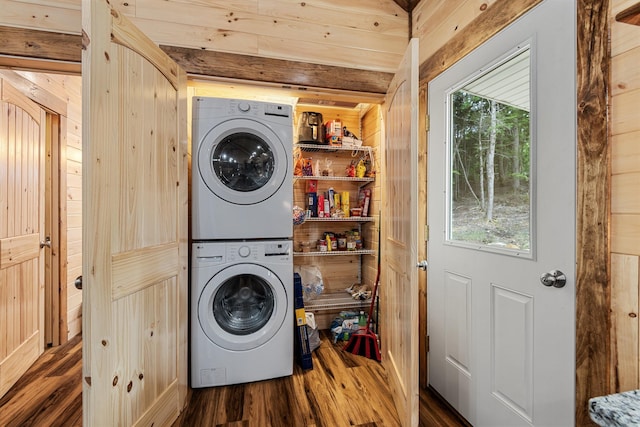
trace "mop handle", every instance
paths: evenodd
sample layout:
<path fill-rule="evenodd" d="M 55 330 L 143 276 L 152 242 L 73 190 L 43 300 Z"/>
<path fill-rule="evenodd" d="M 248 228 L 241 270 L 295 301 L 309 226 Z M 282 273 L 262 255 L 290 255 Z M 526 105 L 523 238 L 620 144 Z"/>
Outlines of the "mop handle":
<path fill-rule="evenodd" d="M 365 331 L 367 333 L 372 332 L 370 328 L 376 296 L 378 288 L 380 276 L 381 264 L 381 215 L 379 211 L 378 222 L 379 220 L 378 237 L 378 250 L 377 269 L 377 273 L 376 280 L 374 286 L 370 308 L 368 315 L 366 328 Z"/>
<path fill-rule="evenodd" d="M 378 287 L 380 273 L 378 272 L 372 295 L 372 299 L 367 319 L 366 332 L 371 332 L 370 326 L 372 318 L 373 310 L 374 308 L 376 295 Z"/>

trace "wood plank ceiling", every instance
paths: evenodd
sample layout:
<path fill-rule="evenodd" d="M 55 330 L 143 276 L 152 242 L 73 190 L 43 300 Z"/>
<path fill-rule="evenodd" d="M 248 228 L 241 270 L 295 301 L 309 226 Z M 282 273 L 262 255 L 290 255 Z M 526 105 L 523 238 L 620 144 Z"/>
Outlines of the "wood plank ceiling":
<path fill-rule="evenodd" d="M 131 0 L 114 3 L 114 8 L 129 18 L 177 61 L 191 75 L 233 78 L 284 85 L 375 93 L 384 93 L 406 46 L 410 31 L 410 13 L 419 0 L 399 0 L 339 2 L 324 0 L 313 2 L 294 2 L 279 0 L 266 0 L 189 2 L 184 0 L 166 0 L 160 5 L 154 0 Z M 4 13 L 0 18 L 0 55 L 68 60 L 77 64 L 79 58 L 81 9 L 79 0 L 3 0 Z M 10 66 L 20 66 L 19 58 Z"/>

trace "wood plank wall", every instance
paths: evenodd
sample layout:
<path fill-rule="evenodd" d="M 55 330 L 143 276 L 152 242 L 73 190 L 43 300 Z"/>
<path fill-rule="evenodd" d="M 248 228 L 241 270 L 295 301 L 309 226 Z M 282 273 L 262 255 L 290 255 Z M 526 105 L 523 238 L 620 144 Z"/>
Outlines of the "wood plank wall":
<path fill-rule="evenodd" d="M 611 128 L 611 283 L 612 292 L 611 321 L 612 328 L 610 386 L 611 392 L 625 391 L 640 388 L 640 303 L 639 299 L 640 255 L 640 192 L 637 184 L 640 179 L 640 72 L 638 66 L 640 62 L 640 26 L 616 22 L 614 15 L 637 3 L 637 0 L 612 0 L 610 17 L 611 33 L 611 108 L 610 112 Z"/>
<path fill-rule="evenodd" d="M 497 0 L 462 0 L 453 2 L 438 0 L 422 0 L 412 12 L 413 30 L 412 36 L 420 38 L 420 63 L 427 59 L 477 17 L 481 14 Z"/>
<path fill-rule="evenodd" d="M 380 71 L 394 72 L 404 52 L 408 35 L 408 14 L 391 0 L 382 1 L 358 0 L 347 1 L 317 0 L 310 2 L 293 2 L 289 0 L 219 0 L 199 1 L 167 0 L 160 3 L 155 0 L 128 0 L 113 2 L 115 8 L 127 15 L 139 28 L 158 44 L 235 53 L 256 56 Z M 4 25 L 75 34 L 80 34 L 80 0 L 3 0 L 0 25 Z"/>
<path fill-rule="evenodd" d="M 60 220 L 67 222 L 67 323 L 68 327 L 67 338 L 71 338 L 81 332 L 82 320 L 82 292 L 74 287 L 75 277 L 82 275 L 82 197 L 82 158 L 81 141 L 82 119 L 81 88 L 81 77 L 58 74 L 48 74 L 18 71 L 18 73 L 28 80 L 60 98 L 67 101 L 66 166 L 67 164 L 66 176 L 67 188 L 65 193 L 67 209 L 66 216 Z"/>

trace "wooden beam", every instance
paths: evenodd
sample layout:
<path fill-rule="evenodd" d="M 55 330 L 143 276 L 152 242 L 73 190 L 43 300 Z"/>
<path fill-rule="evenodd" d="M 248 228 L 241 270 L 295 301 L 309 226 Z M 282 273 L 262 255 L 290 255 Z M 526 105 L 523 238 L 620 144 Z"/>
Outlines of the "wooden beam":
<path fill-rule="evenodd" d="M 57 33 L 45 31 L 25 29 L 5 26 L 0 26 L 0 54 L 3 55 L 33 58 L 42 60 L 61 61 L 76 63 L 80 63 L 82 47 L 80 35 Z"/>
<path fill-rule="evenodd" d="M 293 86 L 303 88 L 310 87 L 371 93 L 384 94 L 392 77 L 390 73 L 274 59 L 196 49 L 167 46 L 160 47 L 190 75 L 237 79 L 255 82 L 272 83 L 284 86 Z M 79 72 L 81 63 L 82 39 L 80 35 L 56 33 L 44 31 L 0 26 L 0 65 L 17 68 L 40 68 L 52 71 Z"/>
<path fill-rule="evenodd" d="M 609 73 L 610 52 L 608 43 L 609 27 L 609 0 L 579 0 L 577 4 L 577 181 L 576 311 L 576 425 L 589 425 L 588 398 L 609 394 L 610 339 L 611 321 L 610 317 L 611 295 L 609 251 L 610 184 L 608 123 Z"/>
<path fill-rule="evenodd" d="M 497 0 L 458 33 L 448 42 L 422 63 L 420 67 L 420 76 L 421 86 L 427 83 L 449 67 L 486 41 L 495 34 L 542 1 L 540 0 Z"/>
<path fill-rule="evenodd" d="M 190 75 L 210 76 L 251 81 L 255 82 L 276 83 L 285 86 L 292 86 L 311 87 L 374 93 L 385 93 L 393 75 L 389 73 L 315 64 L 234 54 L 207 50 L 194 49 L 161 45 L 160 47 Z"/>
<path fill-rule="evenodd" d="M 615 17 L 616 21 L 630 24 L 635 25 L 640 25 L 640 2 L 637 3 L 618 13 Z"/>
<path fill-rule="evenodd" d="M 410 15 L 420 1 L 421 0 L 393 0 L 394 2 Z"/>

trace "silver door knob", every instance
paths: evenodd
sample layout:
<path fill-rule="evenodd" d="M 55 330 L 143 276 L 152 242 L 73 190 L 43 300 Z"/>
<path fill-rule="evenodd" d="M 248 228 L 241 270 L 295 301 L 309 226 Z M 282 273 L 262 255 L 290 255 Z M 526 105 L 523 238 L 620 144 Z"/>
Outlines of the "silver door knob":
<path fill-rule="evenodd" d="M 566 277 L 564 273 L 559 270 L 553 270 L 540 276 L 541 283 L 546 286 L 550 287 L 561 288 L 565 286 L 566 282 Z"/>
<path fill-rule="evenodd" d="M 47 236 L 44 241 L 41 241 L 40 244 L 40 248 L 44 248 L 45 246 L 49 248 L 51 248 L 51 240 L 49 236 Z"/>
<path fill-rule="evenodd" d="M 425 260 L 423 260 L 418 263 L 416 264 L 418 265 L 415 266 L 424 271 L 426 271 L 428 267 L 428 262 Z"/>

